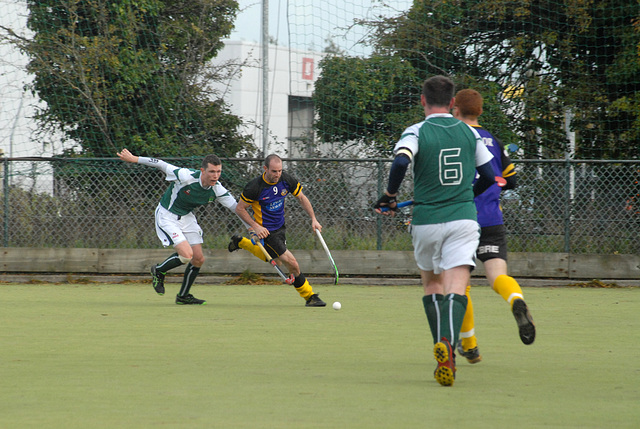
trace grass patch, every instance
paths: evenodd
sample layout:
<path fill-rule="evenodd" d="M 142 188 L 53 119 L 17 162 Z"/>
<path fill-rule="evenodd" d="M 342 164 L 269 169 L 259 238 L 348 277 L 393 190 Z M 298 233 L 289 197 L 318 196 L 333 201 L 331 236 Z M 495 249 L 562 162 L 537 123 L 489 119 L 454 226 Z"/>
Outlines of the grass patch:
<path fill-rule="evenodd" d="M 280 279 L 270 279 L 266 278 L 260 274 L 254 273 L 248 269 L 247 269 L 239 275 L 223 283 L 229 285 L 265 285 L 269 284 L 271 285 L 282 284 L 282 280 L 281 282 Z"/>
<path fill-rule="evenodd" d="M 612 283 L 607 283 L 598 279 L 594 279 L 589 281 L 573 283 L 567 286 L 586 288 L 625 288 L 630 286 L 621 286 L 614 282 Z"/>
<path fill-rule="evenodd" d="M 166 296 L 157 296 L 148 284 L 106 285 L 2 284 L 0 288 L 2 339 L 0 350 L 0 427 L 33 428 L 366 428 L 463 427 L 470 424 L 475 428 L 518 427 L 637 427 L 640 369 L 634 364 L 640 351 L 640 288 L 524 288 L 525 295 L 539 331 L 535 344 L 523 346 L 507 304 L 487 286 L 472 288 L 482 362 L 472 366 L 459 358 L 456 384 L 450 388 L 441 387 L 432 377 L 435 366 L 430 336 L 421 302 L 420 286 L 318 286 L 313 287 L 329 305 L 325 308 L 308 308 L 290 285 L 194 285 L 193 294 L 208 301 L 207 306 L 176 306 L 172 299 L 179 285 L 169 284 Z M 333 300 L 343 303 L 340 312 L 330 308 Z"/>

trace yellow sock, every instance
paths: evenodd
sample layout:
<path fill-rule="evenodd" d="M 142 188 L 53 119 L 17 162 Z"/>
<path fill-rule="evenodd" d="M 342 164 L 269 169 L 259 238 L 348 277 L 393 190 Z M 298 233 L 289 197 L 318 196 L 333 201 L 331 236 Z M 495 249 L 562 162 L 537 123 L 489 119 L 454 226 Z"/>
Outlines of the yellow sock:
<path fill-rule="evenodd" d="M 267 260 L 265 256 L 258 246 L 252 243 L 250 239 L 243 237 L 241 241 L 238 244 L 239 247 L 243 249 L 248 251 L 258 258 L 266 262 Z"/>
<path fill-rule="evenodd" d="M 306 279 L 302 286 L 294 288 L 297 290 L 301 297 L 307 300 L 313 295 L 313 291 L 311 286 L 308 281 Z"/>
<path fill-rule="evenodd" d="M 472 301 L 470 295 L 470 286 L 471 285 L 467 286 L 465 295 L 466 295 L 468 301 L 464 318 L 462 323 L 460 335 L 462 346 L 464 350 L 468 350 L 477 347 L 477 340 L 475 336 L 475 332 L 474 328 L 475 326 L 474 319 L 473 306 Z"/>
<path fill-rule="evenodd" d="M 501 275 L 496 278 L 493 287 L 494 291 L 502 296 L 504 300 L 508 302 L 512 307 L 514 299 L 523 299 L 523 293 L 520 286 L 515 279 L 507 275 Z"/>

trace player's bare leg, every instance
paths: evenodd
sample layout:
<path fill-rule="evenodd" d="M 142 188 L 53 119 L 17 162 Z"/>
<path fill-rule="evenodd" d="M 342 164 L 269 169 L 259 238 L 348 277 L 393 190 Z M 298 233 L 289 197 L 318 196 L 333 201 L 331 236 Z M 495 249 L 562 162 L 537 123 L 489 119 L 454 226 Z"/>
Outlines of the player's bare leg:
<path fill-rule="evenodd" d="M 305 299 L 307 307 L 323 307 L 327 304 L 319 298 L 318 294 L 314 293 L 312 288 L 305 276 L 301 273 L 298 262 L 292 253 L 287 249 L 283 254 L 278 257 L 277 260 L 286 266 L 290 274 L 294 276 L 293 286 L 302 298 Z"/>

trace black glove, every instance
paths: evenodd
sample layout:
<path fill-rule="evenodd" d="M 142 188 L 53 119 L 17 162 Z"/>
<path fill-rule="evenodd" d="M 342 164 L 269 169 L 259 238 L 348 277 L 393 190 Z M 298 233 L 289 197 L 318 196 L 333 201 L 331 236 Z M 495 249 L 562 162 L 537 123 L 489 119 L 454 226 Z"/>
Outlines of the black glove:
<path fill-rule="evenodd" d="M 395 196 L 391 197 L 385 194 L 383 194 L 375 204 L 373 209 L 379 209 L 383 207 L 385 207 L 392 211 L 397 211 L 397 205 L 397 200 Z M 390 207 L 390 205 L 396 203 L 393 207 Z"/>

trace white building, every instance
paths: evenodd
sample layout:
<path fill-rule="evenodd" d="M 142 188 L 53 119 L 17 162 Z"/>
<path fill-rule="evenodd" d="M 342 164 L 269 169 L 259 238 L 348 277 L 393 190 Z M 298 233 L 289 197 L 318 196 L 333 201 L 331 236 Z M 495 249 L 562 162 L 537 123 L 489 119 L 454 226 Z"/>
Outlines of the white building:
<path fill-rule="evenodd" d="M 262 49 L 260 43 L 244 41 L 226 41 L 223 49 L 213 61 L 215 65 L 230 62 L 238 65 L 234 78 L 225 84 L 216 84 L 215 88 L 221 91 L 233 114 L 242 118 L 246 125 L 244 131 L 252 136 L 257 149 L 263 149 L 263 136 L 262 125 L 266 123 L 269 134 L 267 152 L 274 152 L 286 156 L 298 156 L 309 155 L 300 150 L 300 142 L 312 138 L 313 107 L 311 99 L 315 82 L 319 74 L 318 64 L 323 57 L 321 53 L 295 50 L 270 44 L 268 63 L 268 114 L 265 122 L 263 118 L 263 78 L 261 62 Z M 23 89 L 33 79 L 24 70 L 29 59 L 10 44 L 1 44 L 0 50 L 0 92 L 3 102 L 0 110 L 0 148 L 4 156 L 14 157 L 35 156 L 50 156 L 61 151 L 61 144 L 56 136 L 51 136 L 46 146 L 34 144 L 33 133 L 38 128 L 33 118 L 40 101 L 30 92 Z M 3 11 L 0 15 L 0 21 L 9 28 L 14 28 L 19 32 L 26 32 L 26 6 L 21 3 L 16 4 L 8 0 L 0 0 Z"/>
<path fill-rule="evenodd" d="M 214 87 L 221 91 L 232 113 L 242 118 L 246 125 L 245 132 L 253 136 L 254 142 L 259 149 L 263 149 L 263 133 L 262 124 L 266 123 L 269 133 L 267 153 L 277 153 L 282 156 L 295 157 L 310 155 L 309 151 L 301 150 L 302 141 L 313 142 L 312 127 L 314 111 L 312 97 L 315 82 L 319 74 L 318 64 L 323 57 L 322 53 L 300 51 L 274 45 L 269 45 L 268 70 L 268 115 L 263 122 L 263 93 L 262 48 L 260 44 L 243 41 L 226 41 L 225 46 L 213 60 L 215 64 L 232 63 L 237 65 L 237 72 L 227 85 L 219 84 Z"/>
<path fill-rule="evenodd" d="M 14 46 L 8 43 L 1 43 L 0 48 L 0 100 L 0 149 L 6 157 L 43 156 L 50 156 L 56 148 L 52 145 L 48 147 L 44 147 L 34 144 L 32 140 L 32 134 L 36 129 L 36 122 L 32 119 L 36 112 L 39 101 L 31 92 L 24 90 L 25 86 L 31 82 L 32 77 L 27 74 L 25 69 L 28 62 L 28 57 L 22 53 Z M 0 0 L 0 22 L 4 27 L 11 28 L 20 36 L 30 37 L 26 26 L 27 15 L 26 3 L 7 0 Z"/>

